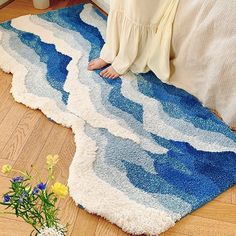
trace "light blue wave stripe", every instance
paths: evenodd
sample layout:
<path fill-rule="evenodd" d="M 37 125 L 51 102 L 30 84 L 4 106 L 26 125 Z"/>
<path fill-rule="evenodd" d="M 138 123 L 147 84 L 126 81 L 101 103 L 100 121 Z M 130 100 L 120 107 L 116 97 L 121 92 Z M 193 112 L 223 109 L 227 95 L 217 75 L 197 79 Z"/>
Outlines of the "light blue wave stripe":
<path fill-rule="evenodd" d="M 55 46 L 55 45 L 45 43 L 41 41 L 39 37 L 31 33 L 22 31 L 15 28 L 11 26 L 11 21 L 1 24 L 1 27 L 12 31 L 18 34 L 19 39 L 30 48 L 34 49 L 35 53 L 40 57 L 40 61 L 44 61 L 47 66 L 47 73 L 46 78 L 51 87 L 52 87 L 61 92 L 62 96 L 62 99 L 65 104 L 67 103 L 68 93 L 63 90 L 63 86 L 68 73 L 67 69 L 66 68 L 71 58 L 56 51 Z M 46 53 L 49 52 L 50 50 L 50 53 Z"/>
<path fill-rule="evenodd" d="M 47 67 L 43 62 L 41 62 L 39 57 L 32 48 L 29 47 L 22 43 L 17 34 L 9 30 L 2 29 L 1 27 L 1 31 L 4 32 L 2 43 L 4 46 L 4 50 L 6 50 L 12 57 L 17 58 L 20 63 L 27 68 L 28 72 L 25 79 L 25 85 L 28 92 L 36 95 L 40 97 L 46 97 L 54 100 L 59 108 L 64 111 L 66 110 L 65 104 L 62 101 L 62 96 L 60 92 L 53 88 L 49 85 L 46 79 Z"/>
<path fill-rule="evenodd" d="M 202 105 L 196 98 L 189 94 L 184 90 L 175 88 L 174 86 L 162 83 L 159 79 L 157 79 L 153 73 L 149 71 L 149 73 L 137 75 L 138 81 L 139 90 L 147 96 L 156 99 L 162 103 L 164 111 L 169 114 L 169 116 L 191 122 L 195 127 L 208 131 L 218 132 L 222 134 L 236 142 L 236 138 L 234 133 L 220 120 L 208 109 L 202 106 Z"/>

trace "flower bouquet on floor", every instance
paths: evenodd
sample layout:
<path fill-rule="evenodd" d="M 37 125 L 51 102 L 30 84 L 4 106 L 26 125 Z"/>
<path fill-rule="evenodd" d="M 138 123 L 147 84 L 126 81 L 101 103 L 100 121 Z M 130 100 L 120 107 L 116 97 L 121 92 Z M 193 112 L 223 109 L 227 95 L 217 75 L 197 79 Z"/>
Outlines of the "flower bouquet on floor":
<path fill-rule="evenodd" d="M 3 199 L 0 204 L 5 206 L 6 210 L 1 213 L 6 214 L 13 214 L 17 216 L 22 218 L 25 222 L 29 223 L 34 229 L 31 234 L 32 236 L 34 233 L 38 236 L 66 236 L 67 226 L 62 226 L 57 216 L 58 214 L 58 208 L 55 206 L 59 198 L 65 198 L 68 194 L 68 188 L 64 185 L 58 182 L 54 182 L 54 170 L 55 166 L 59 160 L 58 155 L 49 155 L 46 162 L 47 176 L 46 180 L 43 181 L 42 177 L 40 176 L 39 171 L 32 166 L 31 172 L 36 173 L 35 176 L 27 171 L 25 172 L 13 169 L 11 165 L 4 165 L 2 168 L 2 172 L 5 174 L 12 172 L 20 173 L 20 176 L 15 177 L 11 179 L 10 184 L 9 191 L 3 195 Z"/>

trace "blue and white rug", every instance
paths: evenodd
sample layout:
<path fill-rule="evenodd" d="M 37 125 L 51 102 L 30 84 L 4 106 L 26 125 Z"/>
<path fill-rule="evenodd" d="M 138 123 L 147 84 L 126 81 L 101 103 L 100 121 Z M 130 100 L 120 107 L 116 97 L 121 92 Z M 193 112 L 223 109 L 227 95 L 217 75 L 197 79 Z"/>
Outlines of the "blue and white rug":
<path fill-rule="evenodd" d="M 0 24 L 0 66 L 4 71 L 13 73 L 12 93 L 16 101 L 35 109 L 41 109 L 46 116 L 63 125 L 72 128 L 75 135 L 76 151 L 70 170 L 68 183 L 72 198 L 89 212 L 100 215 L 121 227 L 125 231 L 136 234 L 158 234 L 168 229 L 184 216 L 211 200 L 236 183 L 236 135 L 207 109 L 202 106 L 195 98 L 184 91 L 163 83 L 151 73 L 136 75 L 130 73 L 117 80 L 108 80 L 99 76 L 99 71 L 91 72 L 87 70 L 88 61 L 98 56 L 104 41 L 106 26 L 106 18 L 89 4 L 59 10 L 36 16 L 25 16 Z"/>

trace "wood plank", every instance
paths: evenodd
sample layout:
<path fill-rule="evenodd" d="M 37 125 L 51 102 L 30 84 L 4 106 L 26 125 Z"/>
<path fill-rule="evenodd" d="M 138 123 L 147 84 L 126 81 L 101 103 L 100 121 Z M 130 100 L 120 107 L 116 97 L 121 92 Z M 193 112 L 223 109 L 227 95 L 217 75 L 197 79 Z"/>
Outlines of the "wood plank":
<path fill-rule="evenodd" d="M 1 236 L 21 236 L 30 235 L 30 234 L 32 231 L 32 227 L 26 223 L 25 222 L 21 222 L 17 220 L 5 219 L 7 218 L 0 217 L 0 222 Z"/>
<path fill-rule="evenodd" d="M 69 128 L 68 131 L 61 149 L 59 153 L 59 157 L 60 159 L 57 165 L 55 176 L 56 179 L 66 184 L 67 182 L 68 177 L 69 173 L 69 168 L 70 164 L 75 152 L 75 149 L 74 136 Z M 79 211 L 79 207 L 76 206 L 74 201 L 69 197 L 68 197 L 64 200 L 60 200 L 59 205 L 59 207 L 61 210 L 59 214 L 59 218 L 64 224 L 69 223 L 68 231 L 68 235 L 72 234 L 76 219 Z"/>
<path fill-rule="evenodd" d="M 216 198 L 215 197 L 214 201 L 219 201 L 219 202 L 231 204 L 232 202 L 232 189 L 230 189 L 220 195 Z"/>
<path fill-rule="evenodd" d="M 1 197 L 4 193 L 8 192 L 10 184 L 10 182 L 11 178 L 6 176 L 1 176 L 1 182 L 0 195 Z M 4 206 L 0 205 L 1 209 L 3 207 L 4 209 Z"/>
<path fill-rule="evenodd" d="M 189 215 L 180 221 L 173 227 L 166 232 L 166 233 L 175 232 L 173 233 L 185 234 L 191 236 L 232 236 L 236 235 L 236 224 L 209 219 L 196 216 Z"/>
<path fill-rule="evenodd" d="M 189 236 L 189 235 L 181 233 L 169 232 L 164 233 L 160 234 L 160 236 Z"/>
<path fill-rule="evenodd" d="M 119 230 L 119 229 L 116 225 L 112 224 L 104 219 L 100 217 L 98 222 L 95 234 L 95 236 L 118 236 Z"/>
<path fill-rule="evenodd" d="M 13 1 L 15 0 L 6 0 L 1 2 L 5 2 L 0 4 L 0 9 L 6 6 L 12 2 Z"/>
<path fill-rule="evenodd" d="M 9 75 L 5 73 L 1 70 L 0 71 L 0 86 L 1 84 L 0 89 L 0 97 L 1 99 L 2 95 L 6 90 L 7 89 L 8 89 L 11 84 L 11 75 Z"/>
<path fill-rule="evenodd" d="M 53 123 L 53 126 L 51 131 L 47 138 L 47 139 L 40 153 L 34 162 L 34 164 L 35 168 L 39 169 L 42 176 L 47 176 L 47 171 L 45 167 L 46 162 L 46 158 L 49 154 L 56 155 L 54 154 L 59 154 L 62 148 L 62 146 L 66 138 L 68 133 L 70 130 L 55 123 Z M 60 165 L 60 160 L 59 162 L 56 169 L 56 173 L 58 177 L 57 179 L 58 181 L 63 180 L 63 182 L 67 182 L 67 179 L 61 177 L 61 173 L 65 171 L 64 167 Z M 65 172 L 68 172 L 68 168 L 67 171 Z"/>
<path fill-rule="evenodd" d="M 172 232 L 176 233 L 185 234 L 193 236 L 222 236 L 231 236 L 236 235 L 236 225 L 234 224 L 219 221 L 200 217 L 199 216 L 195 216 L 189 215 L 177 223 L 173 228 L 169 229 L 166 233 Z"/>
<path fill-rule="evenodd" d="M 0 124 L 0 126 L 1 134 L 5 134 L 4 135 L 0 135 L 0 152 L 2 153 L 3 150 L 13 133 L 18 125 L 20 121 L 24 115 L 26 111 L 25 105 L 24 107 L 23 105 L 16 103 L 14 103 L 10 110 L 4 118 Z"/>
<path fill-rule="evenodd" d="M 123 231 L 121 231 L 123 230 L 119 228 L 118 232 L 118 236 L 129 236 L 132 235 L 127 233 Z"/>
<path fill-rule="evenodd" d="M 205 218 L 217 220 L 219 221 L 232 223 L 236 224 L 236 207 L 235 205 L 223 203 L 215 201 L 212 201 L 208 203 L 208 204 L 193 212 L 192 215 L 197 216 L 203 217 Z"/>
<path fill-rule="evenodd" d="M 58 206 L 60 210 L 58 216 L 60 220 L 60 222 L 64 225 L 69 224 L 68 229 L 68 233 L 67 231 L 68 236 L 72 234 L 79 211 L 80 210 L 79 207 L 76 207 L 75 202 L 71 199 L 73 198 L 68 197 L 65 199 L 61 199 L 59 202 Z"/>
<path fill-rule="evenodd" d="M 235 204 L 236 206 L 236 184 L 232 189 L 232 204 Z"/>
<path fill-rule="evenodd" d="M 71 130 L 67 128 L 61 126 L 53 122 L 53 126 L 51 131 L 47 138 L 41 151 L 37 158 L 34 162 L 34 167 L 38 170 L 40 170 L 40 175 L 43 177 L 48 175 L 48 173 L 45 167 L 46 161 L 46 156 L 49 154 L 59 154 L 64 146 L 65 141 L 68 136 L 68 133 L 72 131 Z M 58 205 L 60 209 L 67 209 L 67 211 L 63 210 L 64 211 L 61 211 L 59 216 L 62 224 L 65 225 L 69 222 L 69 232 L 73 231 L 72 230 L 73 223 L 77 217 L 77 213 L 79 209 L 76 208 L 74 203 L 71 198 L 68 197 L 68 198 L 60 200 Z M 63 157 L 66 161 L 66 156 L 61 157 L 63 156 L 59 155 L 60 160 L 58 163 L 56 170 L 55 175 L 56 180 L 65 184 L 67 183 L 68 174 L 68 164 L 64 166 L 62 161 L 61 160 Z M 64 173 L 65 172 L 67 173 L 65 176 Z"/>
<path fill-rule="evenodd" d="M 4 72 L 0 70 L 0 124 L 5 117 L 9 111 L 12 106 L 13 106 L 14 102 L 12 95 L 10 94 L 11 84 L 12 78 L 11 80 L 11 75 L 8 75 L 4 73 Z"/>
<path fill-rule="evenodd" d="M 3 22 L 23 15 L 32 14 L 40 14 L 45 12 L 51 10 L 59 8 L 65 7 L 79 3 L 87 2 L 91 2 L 87 0 L 65 0 L 61 1 L 55 0 L 51 0 L 51 7 L 45 10 L 39 10 L 34 8 L 33 5 L 32 1 L 24 0 L 16 0 L 7 6 L 1 9 L 0 10 L 0 22 Z"/>
<path fill-rule="evenodd" d="M 17 159 L 14 165 L 14 168 L 23 170 L 30 169 L 31 165 L 34 164 L 38 157 L 41 151 L 44 146 L 47 139 L 52 129 L 54 123 L 50 121 L 43 115 L 41 115 L 40 119 L 36 125 L 34 130 L 29 137 Z"/>
<path fill-rule="evenodd" d="M 61 176 L 59 177 L 67 181 L 69 174 L 69 169 L 70 165 L 75 153 L 76 149 L 74 139 L 74 134 L 73 134 L 71 129 L 69 129 L 66 137 L 65 138 L 63 145 L 59 153 L 60 160 L 58 163 L 57 168 L 58 166 L 56 174 L 55 172 L 55 177 Z"/>
<path fill-rule="evenodd" d="M 1 98 L 0 109 L 0 123 L 2 122 L 8 113 L 11 109 L 14 104 L 15 103 L 13 98 L 9 91 L 6 91 L 5 92 L 1 97 L 0 100 Z M 9 90 L 10 90 L 10 84 L 9 86 Z"/>
<path fill-rule="evenodd" d="M 97 216 L 90 214 L 85 211 L 81 209 L 80 209 L 77 216 L 76 220 L 71 236 L 91 236 L 95 235 L 96 230 L 99 218 Z"/>
<path fill-rule="evenodd" d="M 2 158 L 8 159 L 11 160 L 16 160 L 18 157 L 29 137 L 33 130 L 34 130 L 35 126 L 40 118 L 40 116 L 39 111 L 30 110 L 26 108 L 25 107 L 26 111 L 8 142 L 2 151 Z"/>

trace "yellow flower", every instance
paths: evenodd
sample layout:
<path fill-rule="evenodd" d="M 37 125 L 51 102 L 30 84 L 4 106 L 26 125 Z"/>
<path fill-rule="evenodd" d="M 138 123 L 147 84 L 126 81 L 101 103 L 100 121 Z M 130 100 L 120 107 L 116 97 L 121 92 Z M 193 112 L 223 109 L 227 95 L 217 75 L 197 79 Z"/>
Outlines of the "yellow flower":
<path fill-rule="evenodd" d="M 68 194 L 68 187 L 58 182 L 57 182 L 50 188 L 52 188 L 52 192 L 54 192 L 58 197 L 65 198 Z"/>
<path fill-rule="evenodd" d="M 59 160 L 59 156 L 57 155 L 48 155 L 47 158 L 47 163 L 46 161 L 47 165 L 48 169 L 49 169 L 55 166 Z"/>
<path fill-rule="evenodd" d="M 25 190 L 28 191 L 30 190 L 30 186 L 26 186 Z"/>
<path fill-rule="evenodd" d="M 10 173 L 12 169 L 12 166 L 8 164 L 4 165 L 3 164 L 1 172 L 5 174 Z"/>

